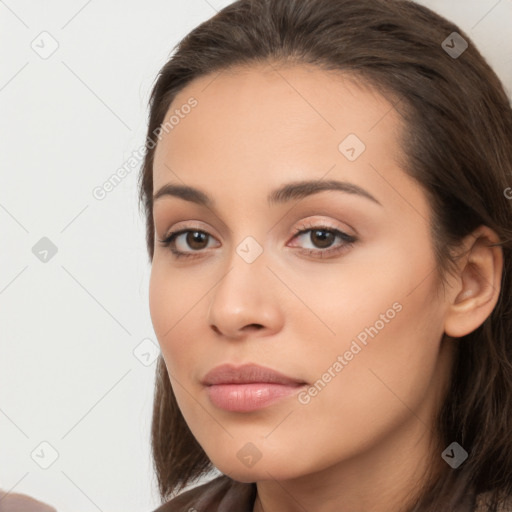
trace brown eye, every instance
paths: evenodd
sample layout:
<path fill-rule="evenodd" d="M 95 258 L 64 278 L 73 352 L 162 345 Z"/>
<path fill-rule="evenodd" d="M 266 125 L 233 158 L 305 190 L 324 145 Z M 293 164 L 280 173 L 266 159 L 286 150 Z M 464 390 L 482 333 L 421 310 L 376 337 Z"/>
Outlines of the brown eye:
<path fill-rule="evenodd" d="M 208 239 L 209 234 L 199 231 L 188 231 L 185 240 L 186 243 L 191 249 L 198 250 L 204 249 L 207 245 Z M 206 240 L 206 245 L 205 243 Z"/>
<path fill-rule="evenodd" d="M 163 247 L 168 247 L 176 258 L 184 258 L 201 256 L 204 251 L 202 250 L 208 247 L 208 243 L 213 237 L 206 232 L 195 229 L 182 229 L 170 233 L 166 238 L 159 241 Z"/>
<path fill-rule="evenodd" d="M 311 230 L 310 239 L 313 244 L 319 248 L 327 248 L 333 243 L 335 239 L 335 235 L 331 231 L 318 229 L 319 230 Z"/>
<path fill-rule="evenodd" d="M 343 232 L 338 229 L 325 226 L 316 226 L 301 226 L 295 233 L 294 239 L 302 240 L 302 247 L 298 248 L 301 253 L 320 258 L 332 257 L 340 255 L 348 250 L 356 242 L 356 238 Z"/>

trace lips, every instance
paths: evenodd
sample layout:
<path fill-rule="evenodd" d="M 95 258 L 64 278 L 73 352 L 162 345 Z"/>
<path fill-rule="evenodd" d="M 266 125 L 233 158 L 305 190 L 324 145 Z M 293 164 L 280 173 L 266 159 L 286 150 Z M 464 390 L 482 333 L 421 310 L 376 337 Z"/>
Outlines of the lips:
<path fill-rule="evenodd" d="M 300 380 L 286 376 L 274 370 L 256 365 L 249 364 L 238 367 L 229 364 L 225 364 L 215 368 L 206 374 L 202 381 L 209 399 L 213 405 L 220 409 L 234 413 L 250 413 L 267 407 L 275 403 L 297 394 L 306 383 Z"/>
<path fill-rule="evenodd" d="M 224 384 L 240 384 L 263 383 L 278 384 L 288 386 L 301 386 L 306 382 L 286 376 L 274 370 L 254 364 L 249 364 L 238 367 L 228 364 L 224 364 L 213 369 L 206 374 L 202 381 L 203 385 L 208 386 Z"/>

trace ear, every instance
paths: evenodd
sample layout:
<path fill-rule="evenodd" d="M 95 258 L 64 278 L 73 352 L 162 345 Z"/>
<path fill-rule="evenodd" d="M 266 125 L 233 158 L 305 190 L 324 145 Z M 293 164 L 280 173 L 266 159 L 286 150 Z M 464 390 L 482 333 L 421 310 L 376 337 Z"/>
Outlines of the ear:
<path fill-rule="evenodd" d="M 497 245 L 500 241 L 498 236 L 493 230 L 486 226 L 480 226 L 463 240 L 462 254 L 459 258 L 457 274 L 454 279 L 449 302 L 445 317 L 445 333 L 451 337 L 461 337 L 474 331 L 489 317 L 498 300 L 501 288 L 501 280 L 503 268 L 503 255 L 502 248 Z"/>

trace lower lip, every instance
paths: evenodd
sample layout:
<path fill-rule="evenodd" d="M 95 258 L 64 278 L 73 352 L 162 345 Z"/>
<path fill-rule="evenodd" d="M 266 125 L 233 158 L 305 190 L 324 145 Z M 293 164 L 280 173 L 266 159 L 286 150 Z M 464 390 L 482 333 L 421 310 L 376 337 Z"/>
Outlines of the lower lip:
<path fill-rule="evenodd" d="M 233 412 L 249 412 L 261 409 L 279 400 L 292 395 L 305 386 L 298 384 L 294 386 L 288 385 L 268 383 L 251 383 L 249 384 L 221 384 L 208 386 L 207 390 L 209 397 L 213 404 L 222 409 Z"/>

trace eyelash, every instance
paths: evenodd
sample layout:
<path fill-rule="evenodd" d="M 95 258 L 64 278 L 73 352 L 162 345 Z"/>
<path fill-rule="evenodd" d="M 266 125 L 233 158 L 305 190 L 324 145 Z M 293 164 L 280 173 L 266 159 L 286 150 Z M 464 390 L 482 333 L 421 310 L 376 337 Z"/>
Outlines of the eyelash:
<path fill-rule="evenodd" d="M 323 225 L 316 225 L 303 225 L 294 231 L 293 239 L 305 233 L 316 231 L 324 231 L 330 233 L 343 240 L 343 245 L 324 249 L 306 249 L 300 250 L 301 253 L 319 258 L 323 258 L 327 255 L 336 255 L 350 248 L 357 240 L 356 238 L 335 228 Z M 191 253 L 176 250 L 174 241 L 179 235 L 191 232 L 198 232 L 210 236 L 207 232 L 199 229 L 191 228 L 177 230 L 169 233 L 167 237 L 162 240 L 158 240 L 161 246 L 169 248 L 174 257 L 178 259 L 183 258 L 191 258 L 199 257 L 202 250 L 195 251 Z"/>

